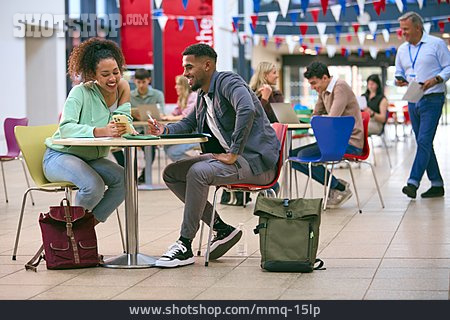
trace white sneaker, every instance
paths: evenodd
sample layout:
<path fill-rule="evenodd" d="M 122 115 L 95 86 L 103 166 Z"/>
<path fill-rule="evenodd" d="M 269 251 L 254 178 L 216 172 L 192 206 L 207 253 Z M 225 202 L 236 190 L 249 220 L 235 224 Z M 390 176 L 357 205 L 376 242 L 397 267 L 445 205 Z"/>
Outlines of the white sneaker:
<path fill-rule="evenodd" d="M 347 185 L 344 191 L 340 191 L 336 189 L 331 189 L 329 194 L 329 198 L 328 198 L 326 207 L 329 209 L 333 209 L 338 208 L 349 199 L 351 198 L 352 194 L 351 190 L 350 190 Z"/>
<path fill-rule="evenodd" d="M 156 261 L 155 266 L 157 267 L 168 268 L 188 265 L 194 263 L 195 259 L 193 255 L 192 249 L 188 249 L 179 239 L 175 243 L 170 246 L 168 251 Z"/>

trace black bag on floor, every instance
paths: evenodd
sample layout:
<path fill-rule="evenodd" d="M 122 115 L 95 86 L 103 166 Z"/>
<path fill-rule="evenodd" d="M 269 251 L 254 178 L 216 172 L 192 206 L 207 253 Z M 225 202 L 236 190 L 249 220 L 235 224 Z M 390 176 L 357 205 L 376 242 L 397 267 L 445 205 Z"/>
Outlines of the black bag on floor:
<path fill-rule="evenodd" d="M 291 199 L 269 198 L 259 195 L 256 201 L 254 212 L 255 215 L 259 216 L 259 223 L 254 230 L 254 234 L 259 234 L 260 240 L 261 264 L 261 268 L 271 271 L 286 272 L 311 272 L 322 268 L 324 262 L 316 258 L 319 240 L 319 228 L 321 219 L 322 205 L 322 199 Z M 320 264 L 315 268 L 316 262 Z"/>

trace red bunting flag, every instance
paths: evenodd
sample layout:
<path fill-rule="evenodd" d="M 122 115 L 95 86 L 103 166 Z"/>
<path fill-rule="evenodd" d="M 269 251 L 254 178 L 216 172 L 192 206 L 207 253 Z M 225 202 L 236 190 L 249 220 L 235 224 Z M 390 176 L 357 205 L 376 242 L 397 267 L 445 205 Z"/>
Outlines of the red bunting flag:
<path fill-rule="evenodd" d="M 320 10 L 317 8 L 313 9 L 310 12 L 312 16 L 313 20 L 313 21 L 317 23 L 318 21 L 318 17 Z"/>
<path fill-rule="evenodd" d="M 350 34 L 349 33 L 346 37 L 347 42 L 350 42 L 348 43 L 352 42 L 352 35 Z"/>
<path fill-rule="evenodd" d="M 325 16 L 327 11 L 328 5 L 329 0 L 321 0 L 321 4 L 324 17 Z"/>
<path fill-rule="evenodd" d="M 300 31 L 302 35 L 305 35 L 308 29 L 308 25 L 306 24 L 300 24 L 299 27 Z"/>
<path fill-rule="evenodd" d="M 399 29 L 397 31 L 397 38 L 400 40 L 402 40 L 402 31 L 403 30 Z"/>
<path fill-rule="evenodd" d="M 447 18 L 450 23 L 450 17 Z"/>
<path fill-rule="evenodd" d="M 359 23 L 354 23 L 352 24 L 354 31 L 354 33 L 357 34 L 360 26 Z"/>
<path fill-rule="evenodd" d="M 438 24 L 441 34 L 443 31 L 444 33 L 445 23 L 444 21 L 439 21 Z"/>
<path fill-rule="evenodd" d="M 309 41 L 311 44 L 314 44 L 315 40 L 312 36 L 311 38 L 310 36 Z"/>
<path fill-rule="evenodd" d="M 304 50 L 308 49 L 308 46 L 304 44 L 301 45 L 301 46 L 303 49 Z"/>
<path fill-rule="evenodd" d="M 251 21 L 253 28 L 257 29 L 256 28 L 256 26 L 258 19 L 258 15 L 252 15 L 250 16 L 252 23 Z"/>
<path fill-rule="evenodd" d="M 237 29 L 235 24 L 236 23 L 232 22 L 232 29 L 233 33 L 236 32 Z"/>
<path fill-rule="evenodd" d="M 381 1 L 374 1 L 373 3 L 374 9 L 379 17 L 380 14 L 381 12 Z"/>
<path fill-rule="evenodd" d="M 343 47 L 341 49 L 341 55 L 345 57 L 347 52 L 347 49 Z"/>
<path fill-rule="evenodd" d="M 386 0 L 380 0 L 380 6 L 382 11 L 385 12 L 386 10 Z"/>

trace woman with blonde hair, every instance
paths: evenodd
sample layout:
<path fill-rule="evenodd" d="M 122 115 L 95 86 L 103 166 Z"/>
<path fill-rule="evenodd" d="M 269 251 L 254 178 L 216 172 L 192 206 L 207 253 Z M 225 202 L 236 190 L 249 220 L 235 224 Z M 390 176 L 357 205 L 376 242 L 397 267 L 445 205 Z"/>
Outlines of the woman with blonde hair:
<path fill-rule="evenodd" d="M 260 100 L 263 107 L 270 122 L 272 123 L 278 121 L 271 107 L 270 103 L 280 102 L 284 102 L 284 98 L 282 93 L 276 87 L 277 82 L 278 78 L 278 71 L 276 67 L 273 63 L 267 62 L 260 62 L 257 67 L 251 79 L 249 84 L 250 88 L 254 91 Z"/>
<path fill-rule="evenodd" d="M 182 119 L 186 116 L 193 111 L 196 104 L 197 98 L 197 92 L 192 91 L 189 86 L 187 78 L 182 75 L 178 75 L 175 79 L 175 87 L 178 97 L 177 101 L 177 105 L 173 112 L 169 115 L 163 116 L 162 119 L 168 121 L 178 121 Z M 177 161 L 189 157 L 186 152 L 196 147 L 198 144 L 183 144 L 181 145 L 175 145 L 165 146 L 165 150 L 168 157 L 173 161 Z"/>

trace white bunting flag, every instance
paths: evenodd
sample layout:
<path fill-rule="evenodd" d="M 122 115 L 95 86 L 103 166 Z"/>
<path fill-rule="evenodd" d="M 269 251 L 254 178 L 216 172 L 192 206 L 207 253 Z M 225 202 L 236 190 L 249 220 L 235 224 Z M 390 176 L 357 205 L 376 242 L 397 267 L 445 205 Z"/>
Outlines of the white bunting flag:
<path fill-rule="evenodd" d="M 293 40 L 292 35 L 286 35 L 285 40 L 288 47 L 288 49 L 290 54 L 293 54 L 296 44 L 297 43 Z"/>
<path fill-rule="evenodd" d="M 269 12 L 267 13 L 268 19 L 269 20 L 266 26 L 269 38 L 270 37 L 272 37 L 274 33 L 274 31 L 276 27 L 276 21 L 278 16 L 278 12 L 272 11 L 274 12 Z"/>
<path fill-rule="evenodd" d="M 326 34 L 322 34 L 320 35 L 319 35 L 322 46 L 325 47 L 328 39 L 328 35 Z"/>
<path fill-rule="evenodd" d="M 431 33 L 430 32 L 431 27 L 431 23 L 429 22 L 427 22 L 423 24 L 424 29 L 427 34 Z"/>
<path fill-rule="evenodd" d="M 242 31 L 238 33 L 238 36 L 240 44 L 245 44 L 246 33 L 243 31 Z"/>
<path fill-rule="evenodd" d="M 159 9 L 161 8 L 162 0 L 155 0 L 155 6 L 158 10 Z"/>
<path fill-rule="evenodd" d="M 378 52 L 378 48 L 371 46 L 369 49 L 370 56 L 375 60 L 377 56 Z"/>
<path fill-rule="evenodd" d="M 255 34 L 253 36 L 253 44 L 254 46 L 258 46 L 260 41 L 260 35 L 256 34 Z"/>
<path fill-rule="evenodd" d="M 326 27 L 326 23 L 317 23 L 316 25 L 319 35 L 321 35 L 325 34 Z"/>
<path fill-rule="evenodd" d="M 164 15 L 160 16 L 158 16 L 158 22 L 162 32 L 163 31 L 164 31 L 166 24 L 168 20 L 168 17 Z"/>
<path fill-rule="evenodd" d="M 369 22 L 368 25 L 368 27 L 371 33 L 371 34 L 375 34 L 377 30 L 377 22 L 371 21 L 373 22 Z"/>
<path fill-rule="evenodd" d="M 424 2 L 424 0 L 417 0 L 418 6 L 419 4 L 419 9 L 422 9 Z"/>
<path fill-rule="evenodd" d="M 290 0 L 278 0 L 278 1 L 280 8 L 281 13 L 284 18 L 286 17 L 289 5 Z"/>
<path fill-rule="evenodd" d="M 335 55 L 336 51 L 336 47 L 331 45 L 327 45 L 329 46 L 326 46 L 327 52 L 329 58 L 333 58 Z"/>
<path fill-rule="evenodd" d="M 403 12 L 403 8 L 404 6 L 402 0 L 395 0 L 396 3 L 399 11 L 401 13 Z"/>
<path fill-rule="evenodd" d="M 357 2 L 359 9 L 360 15 L 362 15 L 364 11 L 365 1 L 366 0 L 357 0 Z"/>
<path fill-rule="evenodd" d="M 357 34 L 360 45 L 363 46 L 364 42 L 366 38 L 366 33 L 363 31 L 358 31 L 358 33 Z"/>
<path fill-rule="evenodd" d="M 337 23 L 338 21 L 339 23 L 341 10 L 341 5 L 333 5 L 329 7 L 331 8 L 330 9 Z"/>
<path fill-rule="evenodd" d="M 385 42 L 388 43 L 389 41 L 390 35 L 387 29 L 383 29 L 382 32 L 383 37 Z"/>

